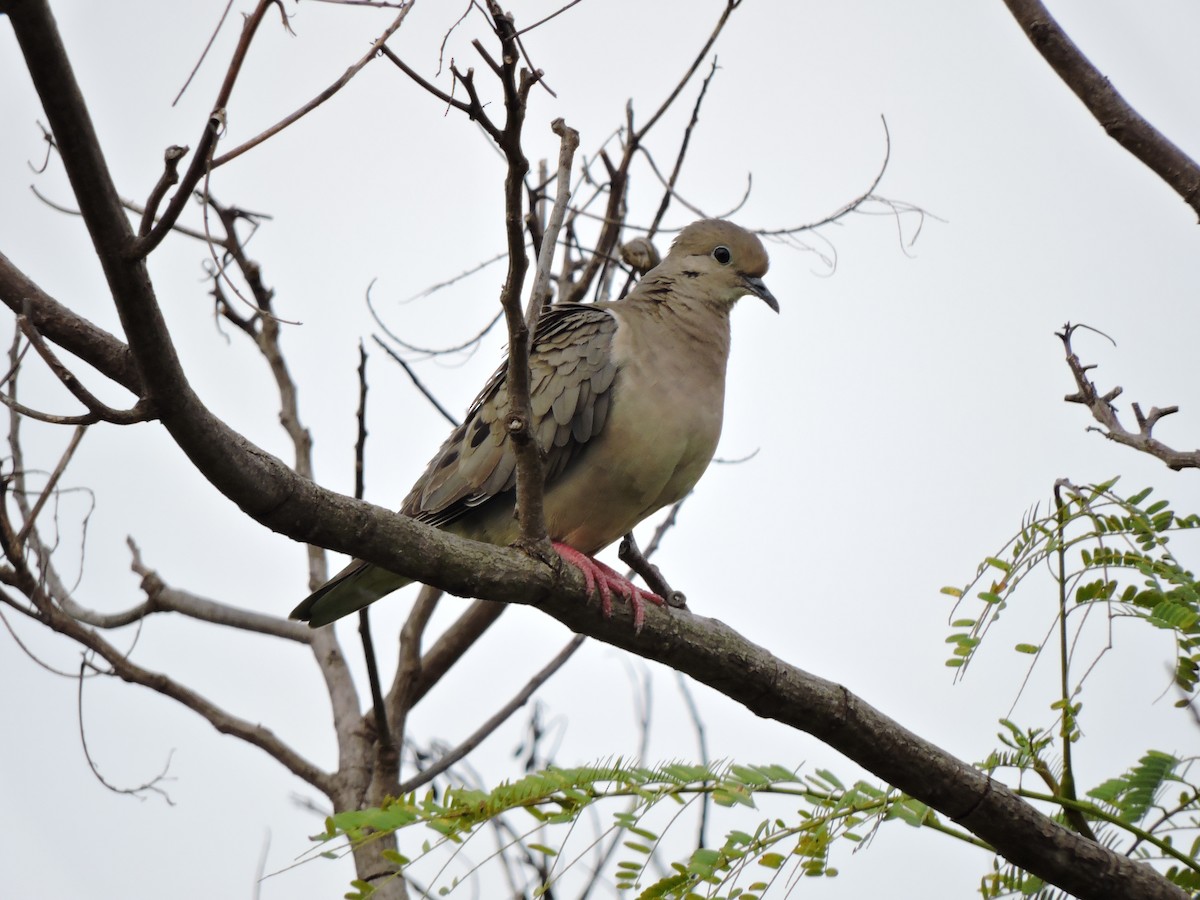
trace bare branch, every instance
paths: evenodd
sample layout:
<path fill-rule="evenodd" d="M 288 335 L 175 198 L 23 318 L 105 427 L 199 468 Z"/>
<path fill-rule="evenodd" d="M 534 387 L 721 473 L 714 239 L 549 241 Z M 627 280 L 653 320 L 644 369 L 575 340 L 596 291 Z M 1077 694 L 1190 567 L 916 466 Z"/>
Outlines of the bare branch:
<path fill-rule="evenodd" d="M 54 417 L 60 422 L 74 421 L 80 424 L 91 424 L 101 421 L 123 425 L 149 421 L 155 418 L 152 404 L 140 401 L 128 410 L 113 409 L 100 401 L 84 387 L 77 377 L 61 362 L 45 343 L 40 333 L 32 324 L 27 314 L 17 315 L 17 327 L 28 339 L 35 350 L 67 390 L 90 411 L 87 415 L 80 417 Z M 38 419 L 39 414 L 29 413 Z M 42 420 L 50 421 L 48 417 Z"/>
<path fill-rule="evenodd" d="M 741 0 L 727 0 L 726 6 L 708 39 L 685 74 L 656 112 L 650 118 L 632 137 L 631 144 L 639 144 L 650 130 L 668 110 L 693 76 L 720 35 L 730 16 L 740 4 Z"/>
<path fill-rule="evenodd" d="M 465 757 L 487 738 L 517 710 L 524 706 L 540 686 L 556 673 L 585 641 L 587 637 L 577 634 L 552 661 L 530 679 L 524 687 L 506 704 L 457 746 L 440 757 L 435 763 L 412 778 L 400 784 L 395 793 L 401 795 L 411 792 L 428 783 Z"/>
<path fill-rule="evenodd" d="M 1003 0 L 1033 45 L 1067 86 L 1075 93 L 1110 136 L 1157 175 L 1200 215 L 1200 166 L 1140 115 L 1092 64 L 1039 0 Z"/>
<path fill-rule="evenodd" d="M 520 36 L 535 29 L 565 12 L 578 4 L 582 0 L 571 0 L 556 11 L 525 27 L 516 32 L 516 36 Z"/>
<path fill-rule="evenodd" d="M 78 677 L 77 702 L 77 712 L 80 740 L 85 759 L 94 776 L 102 785 L 113 793 L 131 795 L 143 799 L 146 792 L 159 794 L 171 806 L 175 805 L 169 795 L 160 785 L 167 778 L 173 750 L 168 755 L 161 772 L 144 784 L 130 788 L 121 788 L 114 785 L 104 778 L 96 764 L 88 747 L 83 719 L 83 689 L 86 669 L 90 668 L 101 674 L 106 674 L 85 661 L 80 664 Z"/>
<path fill-rule="evenodd" d="M 204 48 L 180 90 L 172 102 L 172 107 L 176 106 L 191 83 L 216 39 L 224 23 L 233 4 L 233 0 L 227 0 L 226 5 Z"/>
<path fill-rule="evenodd" d="M 690 685 L 685 677 L 680 672 L 675 672 L 676 682 L 683 697 L 696 736 L 699 761 L 700 765 L 707 766 L 711 759 L 707 742 L 705 726 Z M 706 829 L 708 816 L 712 805 L 712 795 L 706 793 L 701 800 L 701 815 L 698 825 L 697 848 L 707 846 Z"/>
<path fill-rule="evenodd" d="M 359 340 L 360 363 L 357 370 L 359 383 L 359 403 L 356 417 L 357 421 L 357 437 L 355 447 L 355 490 L 354 495 L 356 499 L 362 499 L 365 495 L 365 452 L 368 433 L 366 422 L 368 388 L 367 373 L 367 365 L 368 357 L 363 342 Z"/>
<path fill-rule="evenodd" d="M 45 505 L 53 494 L 57 485 L 70 461 L 73 457 L 87 429 L 87 425 L 79 425 L 75 429 L 67 446 L 29 513 L 15 539 L 17 545 L 23 545 L 31 530 L 35 527 L 37 519 Z"/>
<path fill-rule="evenodd" d="M 490 266 L 507 258 L 507 252 L 501 252 L 450 278 L 432 285 L 409 297 L 406 302 L 427 297 L 468 277 L 477 273 Z"/>
<path fill-rule="evenodd" d="M 479 599 L 470 605 L 452 626 L 445 631 L 423 657 L 419 680 L 413 688 L 412 703 L 416 704 L 463 656 L 495 622 L 507 607 L 503 604 Z M 389 693 L 389 704 L 400 686 L 398 681 Z"/>
<path fill-rule="evenodd" d="M 178 162 L 188 151 L 187 147 L 172 145 L 164 152 L 164 171 L 155 187 L 152 191 L 145 205 L 138 231 L 139 236 L 143 236 L 149 233 L 156 221 L 157 209 L 169 188 L 178 182 Z"/>
<path fill-rule="evenodd" d="M 409 363 L 380 340 L 378 336 L 373 336 L 376 343 L 396 362 L 401 366 L 417 388 L 444 418 L 455 428 L 459 424 L 458 420 L 450 413 L 446 409 L 416 375 Z"/>
<path fill-rule="evenodd" d="M 501 295 L 508 330 L 509 346 L 506 386 L 509 401 L 505 425 L 516 456 L 516 501 L 521 543 L 528 549 L 548 553 L 543 506 L 544 465 L 534 436 L 530 388 L 529 352 L 540 308 L 534 310 L 533 321 L 527 320 L 522 308 L 521 296 L 528 267 L 524 236 L 523 185 L 530 166 L 522 148 L 522 133 L 528 94 L 539 75 L 522 69 L 518 80 L 517 63 L 519 58 L 512 19 L 494 0 L 488 0 L 487 7 L 503 51 L 503 65 L 492 60 L 478 41 L 472 43 L 500 80 L 503 88 L 506 117 L 503 130 L 494 137 L 507 162 L 504 185 L 505 207 L 505 228 L 508 250 L 508 271 Z M 473 83 L 468 79 L 464 83 L 476 103 Z"/>
<path fill-rule="evenodd" d="M 424 584 L 402 628 L 400 636 L 400 659 L 394 682 L 394 688 L 385 702 L 391 724 L 390 738 L 397 747 L 403 744 L 407 730 L 407 716 L 422 695 L 419 691 L 424 662 L 421 647 L 427 626 L 442 597 L 442 591 Z M 394 781 L 389 786 L 389 791 L 395 794 Z M 377 697 L 375 703 L 380 704 L 381 699 Z"/>
<path fill-rule="evenodd" d="M 852 212 L 859 210 L 868 201 L 878 199 L 874 193 L 886 172 L 890 161 L 890 134 L 885 117 L 881 116 L 881 122 L 884 130 L 885 146 L 884 156 L 877 173 L 867 189 L 838 209 L 819 220 L 801 225 L 775 229 L 762 229 L 755 232 L 761 236 L 768 237 L 790 236 L 803 231 L 811 231 L 821 226 L 835 222 Z"/>
<path fill-rule="evenodd" d="M 130 569 L 141 577 L 141 587 L 147 598 L 146 602 L 123 613 L 101 615 L 73 605 L 68 610 L 74 617 L 96 627 L 113 628 L 128 624 L 148 614 L 156 612 L 175 612 L 188 617 L 240 630 L 264 634 L 306 644 L 313 643 L 313 631 L 293 621 L 225 604 L 168 586 L 156 572 L 144 564 L 139 548 L 131 536 L 127 541 L 131 556 Z"/>
<path fill-rule="evenodd" d="M 641 552 L 633 533 L 626 534 L 620 543 L 618 553 L 619 558 L 643 579 L 650 589 L 665 600 L 668 606 L 687 609 L 686 597 L 683 593 L 672 589 L 665 579 L 658 566 L 650 562 Z"/>
<path fill-rule="evenodd" d="M 140 378 L 128 347 L 112 335 L 79 316 L 48 295 L 0 252 L 0 300 L 16 314 L 27 315 L 33 326 L 39 333 L 135 394 L 140 394 Z"/>
<path fill-rule="evenodd" d="M 279 0 L 259 0 L 253 12 L 245 18 L 241 34 L 215 102 L 187 171 L 162 216 L 148 232 L 129 242 L 125 252 L 130 260 L 142 259 L 155 249 L 170 231 L 197 185 L 209 172 L 216 143 L 225 126 L 227 105 L 254 36 L 269 7 Z M 72 178 L 72 183 L 78 195 L 79 185 Z M 96 140 L 92 132 L 91 141 Z"/>
<path fill-rule="evenodd" d="M 552 124 L 552 131 L 561 138 L 559 162 L 556 179 L 557 185 L 556 198 L 545 226 L 533 284 L 525 316 L 527 326 L 532 332 L 543 307 L 549 304 L 551 297 L 551 271 L 558 244 L 558 238 L 570 198 L 570 176 L 575 152 L 579 144 L 579 133 L 566 125 L 562 118 L 558 118 Z"/>
<path fill-rule="evenodd" d="M 0 496 L 0 547 L 14 565 L 17 587 L 32 601 L 45 625 L 90 650 L 110 664 L 115 675 L 128 682 L 143 685 L 176 701 L 200 715 L 221 733 L 233 735 L 261 749 L 298 777 L 330 796 L 334 788 L 333 776 L 321 770 L 282 741 L 268 729 L 234 716 L 194 691 L 164 674 L 141 667 L 92 629 L 85 626 L 56 604 L 46 593 L 35 576 L 25 567 L 13 542 L 13 536 Z"/>
<path fill-rule="evenodd" d="M 367 291 L 366 298 L 367 306 L 375 322 L 389 339 L 408 351 L 428 356 L 441 356 L 466 351 L 473 354 L 483 339 L 504 316 L 503 310 L 498 311 L 486 325 L 471 338 L 456 345 L 442 348 L 432 348 L 415 345 L 401 338 L 384 323 L 375 307 L 371 294 L 372 282 Z M 497 256 L 496 261 L 507 258 L 507 252 Z M 430 288 L 430 292 L 445 284 Z M 472 271 L 478 271 L 481 266 Z"/>
<path fill-rule="evenodd" d="M 41 129 L 44 142 L 46 143 L 46 149 L 43 161 L 39 166 L 34 166 L 33 163 L 27 160 L 27 164 L 33 173 L 39 175 L 44 173 L 48 166 L 53 152 L 56 146 L 53 135 L 39 122 L 38 124 Z"/>
<path fill-rule="evenodd" d="M 717 71 L 717 59 L 714 55 L 709 72 L 702 82 L 701 87 L 694 104 L 691 117 L 684 131 L 679 150 L 670 177 L 664 181 L 659 173 L 650 154 L 646 151 L 645 155 L 655 173 L 664 184 L 665 190 L 658 209 L 646 234 L 647 239 L 652 239 L 662 221 L 672 198 L 676 196 L 675 189 L 690 142 L 692 134 L 699 120 L 699 114 L 709 86 Z M 696 209 L 685 203 L 689 209 Z"/>
<path fill-rule="evenodd" d="M 473 84 L 473 73 L 470 69 L 465 75 L 452 66 L 451 70 L 456 83 L 462 83 L 467 90 L 471 102 L 463 102 L 444 92 L 418 74 L 386 46 L 379 49 L 390 61 L 414 82 L 448 106 L 459 110 L 478 123 L 493 140 L 499 142 L 500 131 L 487 115 Z"/>
<path fill-rule="evenodd" d="M 1160 419 L 1179 411 L 1179 406 L 1154 407 L 1147 413 L 1143 413 L 1139 404 L 1131 404 L 1139 430 L 1131 431 L 1124 427 L 1112 402 L 1123 391 L 1119 386 L 1101 395 L 1087 373 L 1096 366 L 1083 366 L 1070 343 L 1076 330 L 1089 326 L 1067 323 L 1061 332 L 1055 333 L 1063 342 L 1067 363 L 1077 384 L 1077 391 L 1063 398 L 1068 402 L 1085 405 L 1102 428 L 1091 428 L 1109 439 L 1160 459 L 1171 469 L 1200 468 L 1200 450 L 1186 451 L 1175 450 L 1153 437 L 1152 431 Z"/>
<path fill-rule="evenodd" d="M 403 4 L 387 4 L 399 7 L 400 11 L 394 20 L 371 46 L 367 53 L 345 71 L 337 80 L 306 104 L 258 135 L 216 158 L 212 162 L 212 168 L 217 168 L 234 159 L 277 134 L 320 106 L 339 91 L 370 62 L 378 56 L 382 50 L 390 56 L 390 51 L 386 50 L 385 43 L 399 28 L 414 4 L 410 1 Z"/>

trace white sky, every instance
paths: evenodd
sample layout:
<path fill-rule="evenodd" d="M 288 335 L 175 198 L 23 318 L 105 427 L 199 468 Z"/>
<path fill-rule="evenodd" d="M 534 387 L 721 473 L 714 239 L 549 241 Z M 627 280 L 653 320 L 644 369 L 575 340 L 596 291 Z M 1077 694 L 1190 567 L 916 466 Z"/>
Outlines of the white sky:
<path fill-rule="evenodd" d="M 1055 602 L 1048 580 L 1028 586 L 963 685 L 950 684 L 944 584 L 963 583 L 1061 476 L 1083 483 L 1123 473 L 1128 489 L 1154 484 L 1184 512 L 1200 508 L 1195 481 L 1086 432 L 1086 412 L 1061 400 L 1073 388 L 1054 331 L 1071 319 L 1113 334 L 1120 347 L 1081 334 L 1076 346 L 1127 399 L 1184 408 L 1157 433 L 1182 449 L 1200 445 L 1200 393 L 1192 376 L 1196 329 L 1196 217 L 1165 185 L 1111 141 L 1029 45 L 1002 4 L 746 1 L 717 47 L 719 63 L 679 190 L 710 214 L 735 205 L 751 172 L 755 190 L 735 220 L 755 229 L 817 221 L 870 185 L 885 150 L 880 115 L 891 129 L 891 163 L 878 193 L 932 212 L 912 247 L 916 217 L 853 216 L 812 239 L 838 262 L 774 244 L 768 284 L 784 308 L 778 319 L 752 298 L 737 311 L 722 457 L 755 459 L 709 471 L 657 560 L 699 613 L 716 616 L 796 665 L 844 684 L 902 723 L 967 760 L 985 757 L 1024 672 L 1011 644 L 1041 637 Z M 495 310 L 499 268 L 407 306 L 400 301 L 503 248 L 499 159 L 478 132 L 379 60 L 323 109 L 213 177 L 216 198 L 274 216 L 251 243 L 282 316 L 304 322 L 284 334 L 323 485 L 351 490 L 357 338 L 374 330 L 363 301 L 367 284 L 391 328 L 418 344 L 441 345 L 467 336 Z M 141 688 L 91 679 L 83 705 L 90 750 L 110 782 L 138 785 L 170 762 L 172 806 L 109 794 L 89 772 L 79 745 L 75 681 L 47 674 L 6 637 L 0 639 L 0 872 L 5 896 L 125 898 L 169 893 L 177 899 L 252 896 L 258 855 L 269 835 L 268 872 L 284 868 L 321 826 L 291 795 L 316 796 L 258 750 L 219 735 L 197 716 Z M 140 599 L 123 540 L 130 534 L 167 582 L 234 604 L 285 614 L 306 591 L 302 549 L 246 520 L 195 473 L 156 425 L 91 430 L 66 481 L 95 491 L 79 600 L 100 610 L 123 609 Z M 151 189 L 167 144 L 195 144 L 237 33 L 231 21 L 179 107 L 170 108 L 224 4 L 56 2 L 55 11 L 120 191 L 139 200 Z M 549 120 L 563 115 L 590 156 L 621 121 L 628 97 L 644 122 L 707 36 L 722 5 L 587 1 L 526 37 L 558 100 L 536 90 L 527 125 L 529 157 L 557 158 Z M 120 329 L 80 222 L 40 204 L 27 186 L 71 204 L 58 161 L 39 177 L 41 112 L 7 22 L 0 23 L 0 248 L 50 293 L 114 332 Z M 318 673 L 303 649 L 159 616 L 137 636 L 136 661 L 171 673 L 238 715 L 268 726 L 324 766 L 333 766 L 334 747 Z M 1200 148 L 1195 3 L 1054 2 L 1059 20 L 1128 100 L 1186 151 Z M 200 244 L 173 237 L 151 259 L 159 296 L 200 396 L 254 442 L 288 456 L 265 366 L 235 333 L 227 344 L 212 322 Z M 649 761 L 697 755 L 672 673 L 598 645 L 585 647 L 538 696 L 565 731 L 556 760 L 573 765 L 635 750 L 632 672 L 650 672 L 655 698 Z M 226 148 L 252 136 L 332 82 L 382 30 L 391 12 L 291 3 L 293 38 L 269 15 L 232 99 Z M 1148 748 L 1192 754 L 1197 737 L 1163 697 L 1170 643 L 1123 630 L 1085 693 L 1079 781 L 1088 786 L 1122 770 Z M 570 636 L 536 610 L 512 609 L 409 720 L 414 737 L 457 742 L 513 694 Z M 968 896 L 991 863 L 985 855 L 891 824 L 865 853 L 839 857 L 840 879 L 806 886 L 814 896 Z M 440 419 L 378 351 L 372 359 L 368 497 L 396 505 L 445 433 Z M 851 781 L 856 768 L 814 740 L 755 717 L 705 688 L 698 688 L 713 756 L 833 769 Z M 422 0 L 389 46 L 432 78 L 439 40 L 462 6 Z M 461 368 L 426 362 L 419 372 L 452 410 L 462 410 L 500 357 L 499 335 Z M 352 867 L 322 860 L 263 882 L 260 897 L 340 897 Z M 522 713 L 472 758 L 493 779 L 515 774 Z M 47 664 L 75 671 L 80 652 L 17 621 L 19 634 Z M 696 85 L 648 142 L 661 166 L 671 164 Z M 1050 724 L 1047 665 L 1017 709 L 1023 724 Z M 52 468 L 67 432 L 29 426 L 29 462 Z M 660 193 L 646 168 L 636 170 L 629 222 L 649 221 Z M 386 656 L 412 591 L 377 606 L 376 637 Z M 73 575 L 83 499 L 64 500 L 62 566 Z M 452 37 L 446 55 L 484 72 L 468 41 L 483 34 L 477 17 Z M 66 413 L 69 399 L 30 375 L 25 395 Z M 517 23 L 534 22 L 558 3 L 517 4 Z M 348 654 L 359 657 L 353 628 L 341 626 Z M 675 206 L 668 225 L 694 218 Z"/>

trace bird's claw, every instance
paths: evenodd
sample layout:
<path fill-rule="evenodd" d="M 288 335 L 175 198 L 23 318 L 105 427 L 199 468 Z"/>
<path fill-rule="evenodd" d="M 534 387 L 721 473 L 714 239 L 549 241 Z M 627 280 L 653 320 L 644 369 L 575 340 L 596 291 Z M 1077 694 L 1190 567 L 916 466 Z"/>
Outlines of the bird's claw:
<path fill-rule="evenodd" d="M 584 578 L 586 589 L 589 595 L 599 594 L 601 611 L 605 618 L 611 617 L 613 593 L 618 594 L 628 602 L 633 611 L 635 632 L 640 632 L 644 624 L 645 601 L 661 606 L 665 604 L 664 599 L 658 595 L 635 585 L 628 579 L 605 564 L 563 543 L 554 542 L 553 546 L 562 559 L 579 570 Z"/>

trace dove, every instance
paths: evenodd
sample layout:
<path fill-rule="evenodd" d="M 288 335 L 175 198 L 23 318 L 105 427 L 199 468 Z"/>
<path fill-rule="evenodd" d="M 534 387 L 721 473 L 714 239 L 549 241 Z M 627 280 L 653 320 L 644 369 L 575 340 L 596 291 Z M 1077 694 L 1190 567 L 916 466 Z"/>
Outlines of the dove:
<path fill-rule="evenodd" d="M 544 508 L 547 534 L 561 559 L 581 570 L 590 596 L 599 592 L 603 613 L 609 614 L 614 591 L 630 602 L 639 630 L 646 600 L 661 605 L 663 598 L 637 587 L 593 556 L 652 514 L 690 493 L 711 461 L 721 434 L 732 308 L 741 296 L 755 295 L 778 313 L 779 304 L 763 282 L 769 259 L 758 236 L 728 221 L 706 218 L 682 229 L 667 254 L 622 300 L 546 306 L 537 324 L 530 348 L 532 429 L 545 463 Z M 459 536 L 497 545 L 514 543 L 519 533 L 515 510 L 516 456 L 505 423 L 508 397 L 504 365 L 489 380 L 458 427 L 448 437 L 403 502 L 401 513 Z M 290 616 L 316 627 L 326 625 L 412 582 L 410 578 L 356 559 L 297 606 Z"/>

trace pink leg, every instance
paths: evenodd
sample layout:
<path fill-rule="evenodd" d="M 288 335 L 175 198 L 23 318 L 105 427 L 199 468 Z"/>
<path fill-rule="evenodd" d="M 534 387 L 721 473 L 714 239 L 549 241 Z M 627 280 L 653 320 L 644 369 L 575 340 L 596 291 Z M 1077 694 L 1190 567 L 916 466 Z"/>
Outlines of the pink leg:
<path fill-rule="evenodd" d="M 613 592 L 623 597 L 633 609 L 635 631 L 641 631 L 644 621 L 644 600 L 661 606 L 665 601 L 656 594 L 632 584 L 628 579 L 608 566 L 581 552 L 563 543 L 556 541 L 552 544 L 563 560 L 577 568 L 582 573 L 588 594 L 599 593 L 602 613 L 606 618 L 611 617 Z"/>

